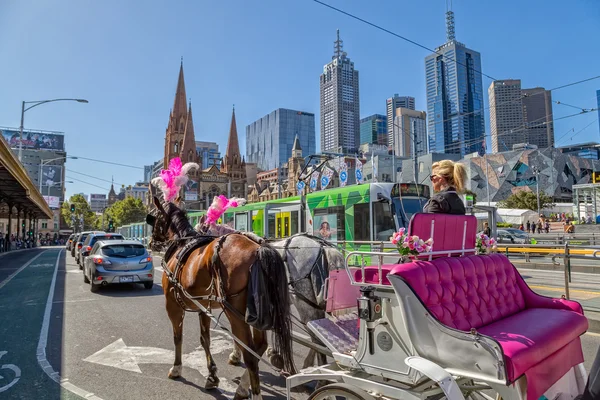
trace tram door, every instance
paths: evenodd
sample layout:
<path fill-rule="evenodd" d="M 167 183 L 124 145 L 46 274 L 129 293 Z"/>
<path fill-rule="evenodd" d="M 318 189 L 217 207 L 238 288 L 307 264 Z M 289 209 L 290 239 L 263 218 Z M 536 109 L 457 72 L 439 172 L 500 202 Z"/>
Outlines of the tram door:
<path fill-rule="evenodd" d="M 290 223 L 291 217 L 291 212 L 281 212 L 276 215 L 276 238 L 280 238 L 289 237 L 291 234 L 291 227 Z"/>
<path fill-rule="evenodd" d="M 291 236 L 299 232 L 300 224 L 299 225 L 300 209 L 299 205 L 292 205 L 290 206 L 283 206 L 279 208 L 275 208 L 267 210 L 267 217 L 265 233 L 266 237 L 279 239 Z"/>

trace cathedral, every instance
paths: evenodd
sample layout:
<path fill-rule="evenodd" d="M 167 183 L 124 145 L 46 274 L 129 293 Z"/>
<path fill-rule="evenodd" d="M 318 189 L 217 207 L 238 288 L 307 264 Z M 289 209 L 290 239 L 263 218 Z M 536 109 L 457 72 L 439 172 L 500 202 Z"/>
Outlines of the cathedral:
<path fill-rule="evenodd" d="M 232 113 L 226 153 L 219 167 L 213 163 L 208 169 L 192 171 L 189 176 L 190 180 L 182 190 L 181 197 L 185 202 L 187 209 L 207 209 L 212 202 L 214 196 L 223 195 L 230 197 L 247 197 L 247 180 L 245 160 L 240 153 L 237 129 L 234 109 Z M 173 108 L 170 110 L 169 120 L 166 130 L 164 152 L 164 168 L 167 168 L 171 159 L 181 157 L 182 163 L 193 162 L 202 165 L 202 158 L 197 149 L 193 123 L 191 103 L 187 102 L 184 78 L 183 63 L 181 63 Z"/>

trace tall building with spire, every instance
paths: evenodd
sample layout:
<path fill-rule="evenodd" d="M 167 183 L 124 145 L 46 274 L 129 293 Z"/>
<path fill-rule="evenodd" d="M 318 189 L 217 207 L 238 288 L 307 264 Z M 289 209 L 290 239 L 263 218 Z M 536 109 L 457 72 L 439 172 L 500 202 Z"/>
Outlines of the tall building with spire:
<path fill-rule="evenodd" d="M 108 206 L 110 206 L 115 203 L 118 199 L 118 195 L 116 193 L 114 189 L 114 178 L 111 183 L 111 187 L 108 196 Z"/>
<path fill-rule="evenodd" d="M 427 119 L 429 152 L 446 153 L 454 153 L 462 155 L 475 152 L 481 149 L 485 137 L 482 77 L 481 72 L 481 57 L 479 52 L 470 49 L 455 39 L 454 13 L 450 9 L 446 11 L 447 42 L 434 50 L 437 51 L 425 58 L 427 103 Z"/>
<path fill-rule="evenodd" d="M 246 186 L 247 182 L 245 158 L 242 157 L 240 152 L 235 113 L 235 108 L 233 108 L 227 146 L 225 156 L 221 164 L 221 171 L 228 176 L 230 188 L 230 196 L 237 197 L 246 197 Z"/>
<path fill-rule="evenodd" d="M 360 145 L 360 116 L 359 93 L 359 75 L 353 63 L 343 50 L 343 43 L 337 30 L 337 39 L 334 43 L 334 54 L 330 63 L 326 64 L 320 77 L 320 117 L 321 151 L 326 151 L 340 153 L 355 153 Z"/>

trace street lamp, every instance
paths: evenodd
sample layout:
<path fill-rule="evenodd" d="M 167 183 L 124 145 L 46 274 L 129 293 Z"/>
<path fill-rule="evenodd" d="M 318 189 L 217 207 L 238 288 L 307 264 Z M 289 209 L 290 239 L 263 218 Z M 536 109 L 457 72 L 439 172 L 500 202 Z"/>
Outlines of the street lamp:
<path fill-rule="evenodd" d="M 536 166 L 535 165 L 532 169 L 534 174 L 536 178 L 536 184 L 537 204 L 537 210 L 538 218 L 540 215 L 540 205 L 539 186 L 539 174 L 540 172 L 538 167 Z"/>
<path fill-rule="evenodd" d="M 84 99 L 61 98 L 57 99 L 38 101 L 28 101 L 30 102 L 22 101 L 22 106 L 20 132 L 19 153 L 18 154 L 19 161 L 21 162 L 22 158 L 22 140 L 24 124 L 24 113 L 29 110 L 39 105 L 52 102 L 63 101 L 74 101 L 82 103 L 88 103 L 88 101 Z M 25 105 L 28 104 L 33 104 L 26 108 Z"/>

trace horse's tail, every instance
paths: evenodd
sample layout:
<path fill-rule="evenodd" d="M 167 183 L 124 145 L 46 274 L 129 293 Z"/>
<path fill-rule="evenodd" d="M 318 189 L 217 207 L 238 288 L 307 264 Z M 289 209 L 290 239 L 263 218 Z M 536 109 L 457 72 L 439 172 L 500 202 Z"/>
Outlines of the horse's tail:
<path fill-rule="evenodd" d="M 293 359 L 292 344 L 292 327 L 288 283 L 284 261 L 278 252 L 272 247 L 266 243 L 262 243 L 258 250 L 258 261 L 261 265 L 263 273 L 265 274 L 266 288 L 265 298 L 271 306 L 273 324 L 272 331 L 272 347 L 277 354 L 280 354 L 283 359 L 284 370 L 293 375 L 296 371 Z"/>

